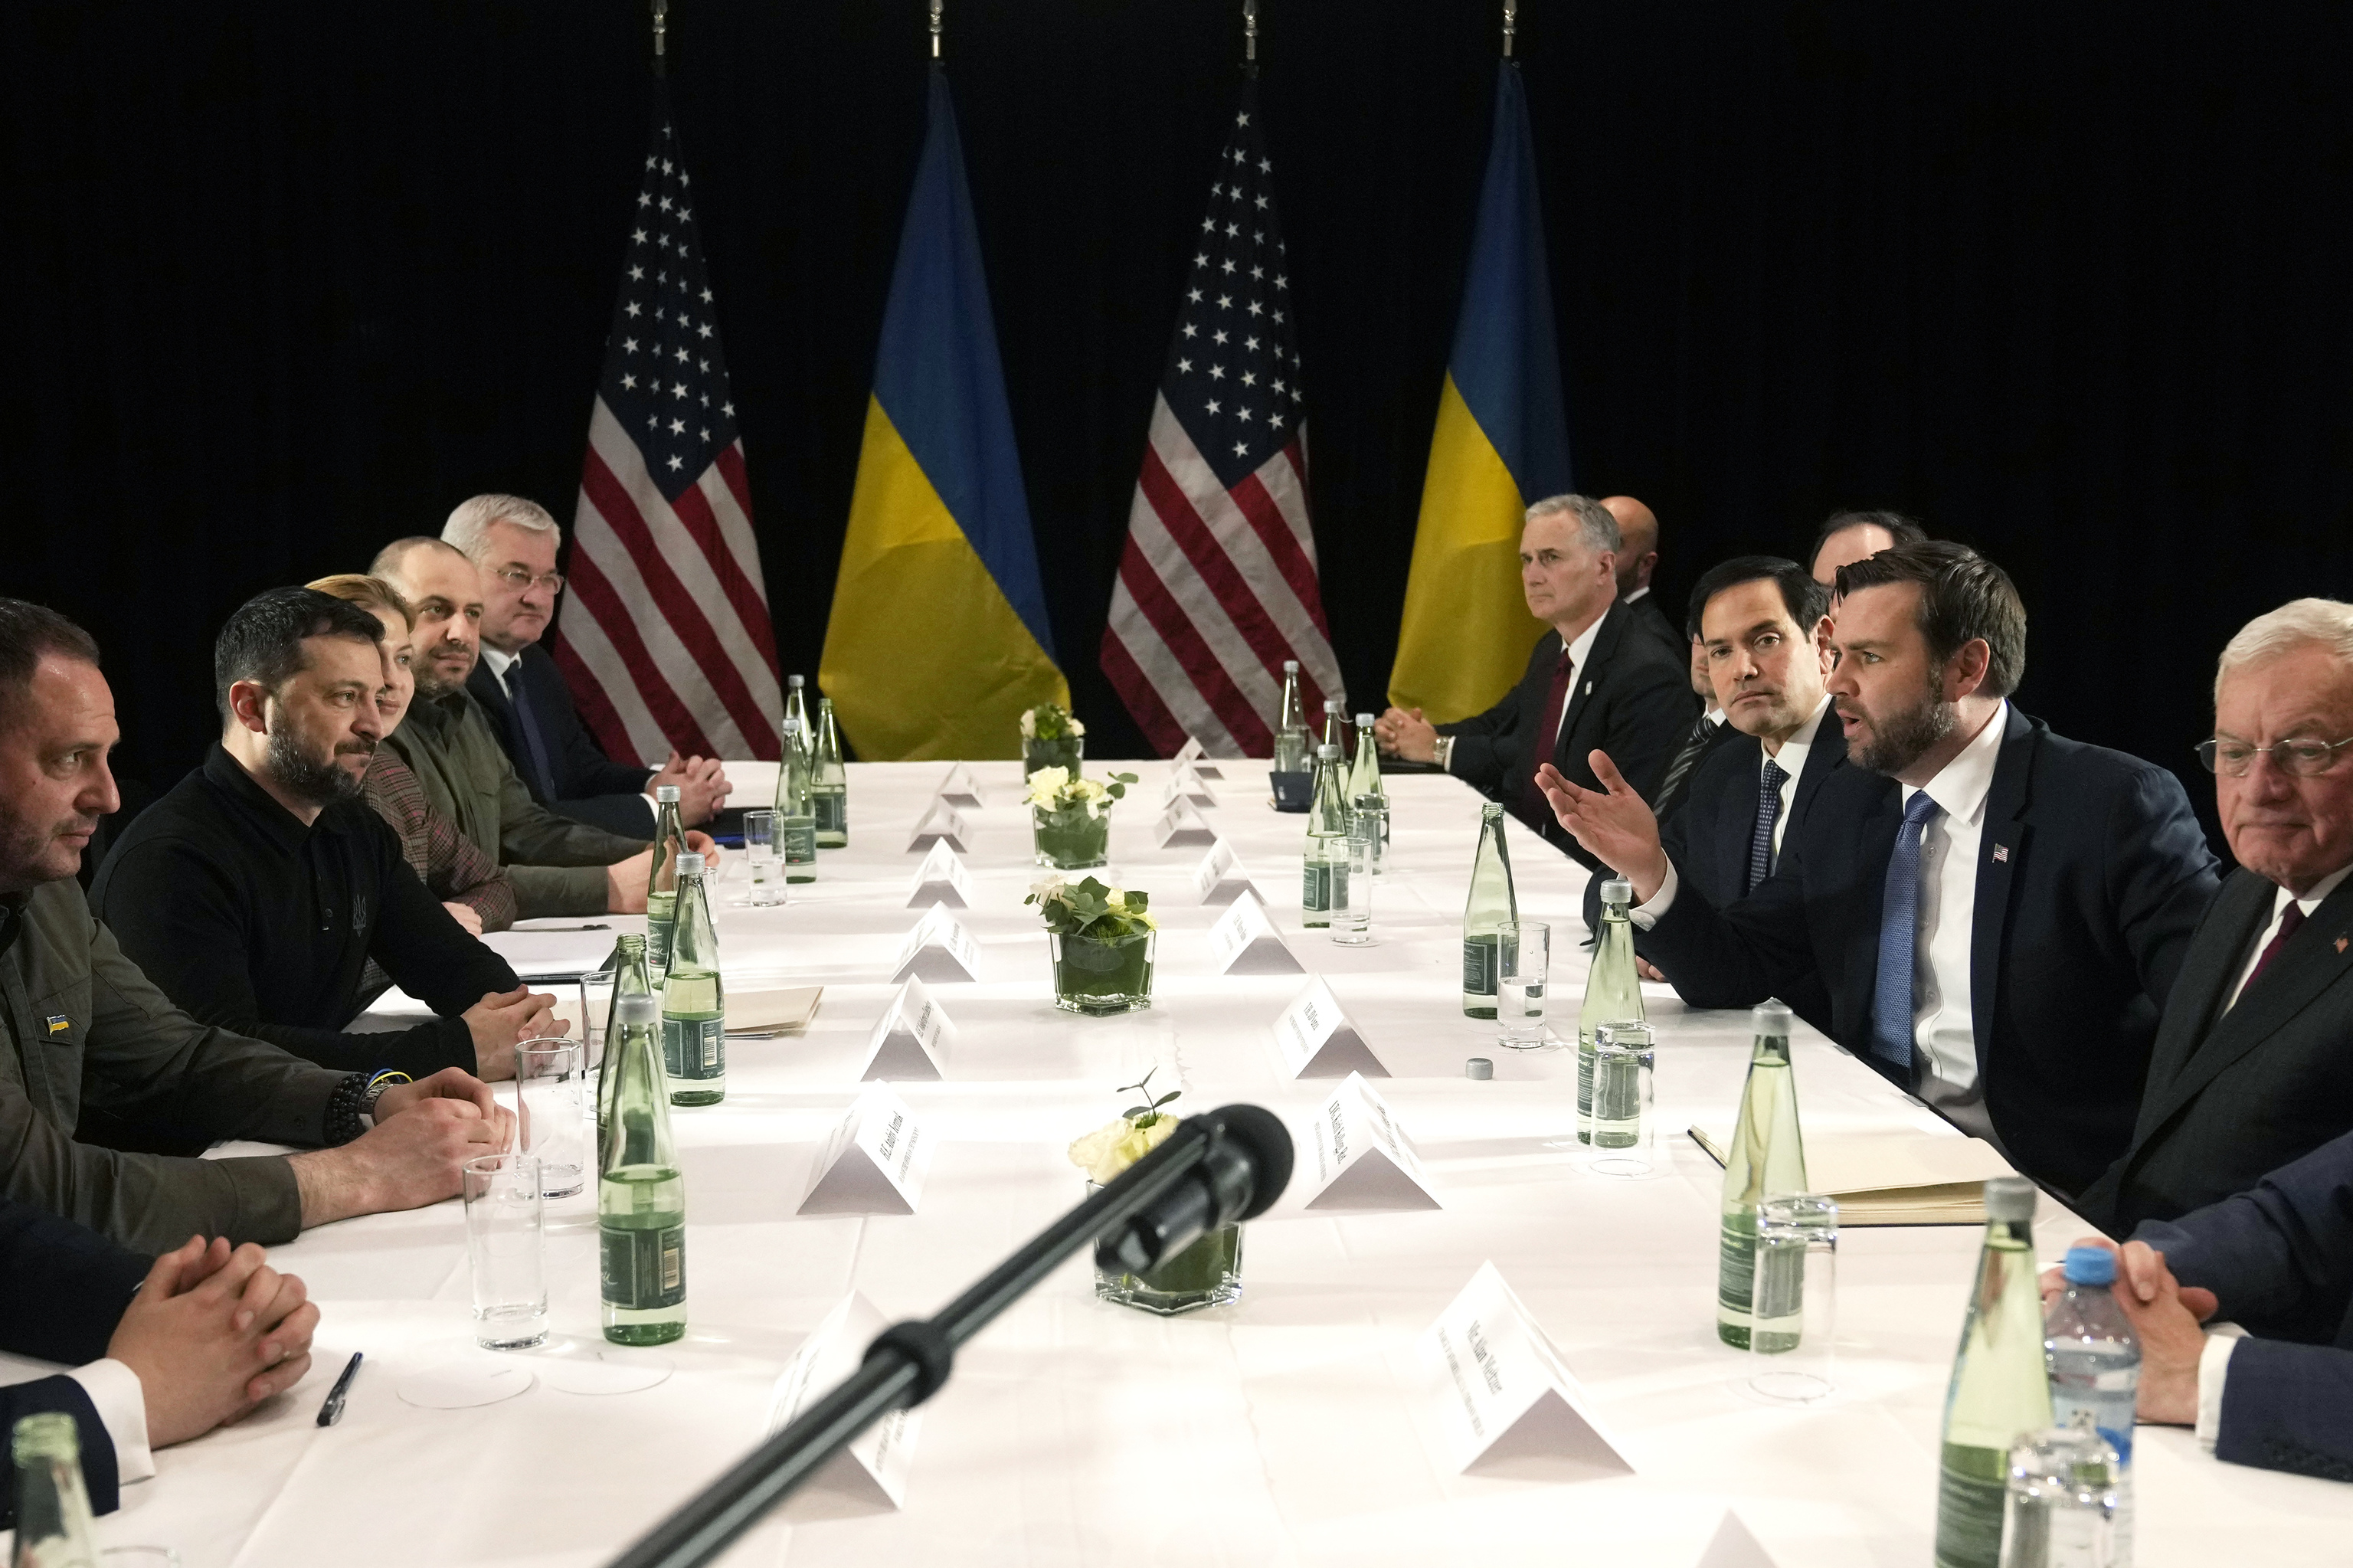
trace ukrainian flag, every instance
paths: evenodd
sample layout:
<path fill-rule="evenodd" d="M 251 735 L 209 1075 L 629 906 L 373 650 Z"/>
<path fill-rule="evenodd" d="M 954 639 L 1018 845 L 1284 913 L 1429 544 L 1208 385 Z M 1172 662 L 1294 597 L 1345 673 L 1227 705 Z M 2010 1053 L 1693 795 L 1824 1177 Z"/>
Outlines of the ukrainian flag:
<path fill-rule="evenodd" d="M 1487 709 L 1514 685 L 1544 626 L 1530 616 L 1519 587 L 1518 540 L 1525 506 L 1571 487 L 1563 398 L 1532 143 L 1524 91 L 1515 65 L 1506 59 L 1499 68 L 1492 139 L 1462 302 L 1433 436 L 1389 694 L 1393 705 L 1423 708 L 1432 723 L 1459 719 Z"/>
<path fill-rule="evenodd" d="M 858 756 L 868 760 L 1009 758 L 1018 755 L 1020 713 L 1041 701 L 1069 705 L 1068 686 L 1056 663 L 954 111 L 944 75 L 932 67 L 928 127 L 896 261 L 819 678 Z"/>

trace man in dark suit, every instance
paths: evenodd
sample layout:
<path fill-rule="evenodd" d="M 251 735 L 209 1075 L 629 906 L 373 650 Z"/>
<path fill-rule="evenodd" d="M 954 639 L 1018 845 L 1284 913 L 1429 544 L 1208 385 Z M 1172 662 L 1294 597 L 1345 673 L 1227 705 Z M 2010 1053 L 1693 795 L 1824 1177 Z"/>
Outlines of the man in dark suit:
<path fill-rule="evenodd" d="M 2216 683 L 2216 735 L 2198 749 L 2215 775 L 2219 814 L 2238 865 L 2199 927 L 2165 1009 L 2129 1149 L 2084 1198 L 2079 1211 L 2117 1235 L 2146 1220 L 2168 1218 L 2237 1192 L 2353 1126 L 2353 764 L 2344 757 L 2353 735 L 2353 605 L 2306 598 L 2252 620 L 2224 650 Z"/>
<path fill-rule="evenodd" d="M 2145 1221 L 2120 1252 L 2115 1295 L 2142 1343 L 2137 1413 L 2141 1423 L 2193 1425 L 2201 1443 L 2226 1461 L 2342 1481 L 2353 1480 L 2353 1135 L 2348 1133 L 2266 1176 L 2253 1189 L 2168 1221 Z M 2114 1245 L 2102 1236 L 2077 1245 Z M 2060 1283 L 2044 1276 L 2047 1297 Z M 2200 1325 L 2222 1319 L 2211 1333 Z"/>
<path fill-rule="evenodd" d="M 1682 810 L 1662 817 L 1662 845 L 1684 884 L 1719 909 L 1744 899 L 1770 875 L 1793 825 L 1810 812 L 1823 783 L 1845 764 L 1846 745 L 1826 689 L 1827 656 L 1816 635 L 1827 626 L 1828 595 L 1797 563 L 1778 557 L 1743 556 L 1704 573 L 1695 589 L 1715 700 L 1732 741 L 1716 747 L 1697 769 Z M 1817 991 L 1806 997 L 1783 997 L 1822 1028 L 1828 1001 Z M 1614 872 L 1596 872 L 1585 897 L 1588 927 L 1598 923 L 1600 883 Z"/>
<path fill-rule="evenodd" d="M 1814 579 L 1827 588 L 1833 587 L 1838 568 L 1885 549 L 1922 542 L 1929 536 L 1916 521 L 1893 511 L 1847 511 L 1833 513 L 1818 532 L 1809 556 Z"/>
<path fill-rule="evenodd" d="M 1683 897 L 1648 809 L 1602 757 L 1599 792 L 1551 772 L 1543 780 L 1561 823 L 1633 883 L 1638 949 L 1696 1007 L 1742 1007 L 1812 980 L 1827 990 L 1832 1037 L 1968 1132 L 1993 1140 L 2020 1170 L 2068 1194 L 2083 1192 L 2121 1151 L 2132 1128 L 2159 1011 L 2216 884 L 2212 859 L 2181 787 L 2170 773 L 2127 756 L 2062 738 L 2008 703 L 2024 665 L 2025 612 L 2006 573 L 1962 546 L 1935 541 L 1883 551 L 1841 569 L 1830 644 L 1835 665 L 1827 683 L 1846 735 L 1850 765 L 1828 780 L 1764 885 L 1720 915 L 1704 897 Z"/>
<path fill-rule="evenodd" d="M 71 1366 L 70 1372 L 0 1387 L 0 1432 L 27 1414 L 52 1413 L 72 1416 L 78 1429 L 84 1480 L 94 1512 L 108 1513 L 118 1506 L 120 1486 L 154 1474 L 150 1450 L 192 1438 L 238 1417 L 301 1380 L 319 1315 L 299 1278 L 268 1267 L 261 1247 L 195 1238 L 153 1262 L 110 1243 L 96 1233 L 27 1204 L 0 1198 L 0 1351 Z M 0 1528 L 14 1522 L 16 1467 L 0 1466 Z"/>
<path fill-rule="evenodd" d="M 1696 584 L 1686 610 L 1683 655 L 1689 660 L 1692 687 L 1704 711 L 1688 727 L 1670 761 L 1651 806 L 1662 823 L 1671 820 L 1689 798 L 1690 787 L 1698 768 L 1719 747 L 1737 740 L 1741 733 L 1727 723 L 1725 714 L 1717 705 L 1704 642 L 1700 634 L 1702 601 L 1698 588 Z"/>
<path fill-rule="evenodd" d="M 1634 625 L 1656 641 L 1672 654 L 1680 657 L 1687 652 L 1686 636 L 1672 625 L 1651 584 L 1659 559 L 1660 524 L 1652 510 L 1638 499 L 1625 494 L 1604 497 L 1600 503 L 1619 524 L 1621 542 L 1615 566 L 1619 601 L 1633 611 Z"/>
<path fill-rule="evenodd" d="M 481 656 L 467 678 L 467 687 L 485 711 L 504 749 L 536 802 L 627 838 L 651 838 L 655 824 L 654 787 L 678 785 L 682 826 L 708 822 L 729 792 L 719 761 L 673 755 L 660 770 L 610 760 L 579 718 L 566 681 L 539 641 L 549 629 L 564 580 L 555 568 L 562 532 L 550 514 L 534 502 L 512 495 L 489 494 L 473 497 L 454 509 L 440 536 L 470 557 L 482 573 Z"/>
<path fill-rule="evenodd" d="M 1468 720 L 1433 726 L 1416 710 L 1388 709 L 1375 728 L 1383 750 L 1413 761 L 1434 762 L 1499 800 L 1533 829 L 1589 867 L 1597 863 L 1554 821 L 1533 780 L 1540 763 L 1565 768 L 1572 778 L 1592 779 L 1584 758 L 1597 748 L 1624 758 L 1623 778 L 1646 799 L 1654 792 L 1696 708 L 1685 662 L 1632 627 L 1630 610 L 1616 601 L 1615 556 L 1620 542 L 1616 521 L 1598 502 L 1573 493 L 1541 501 L 1528 510 L 1521 541 L 1522 587 L 1531 611 L 1553 626 L 1535 647 L 1522 682 L 1494 707 Z"/>

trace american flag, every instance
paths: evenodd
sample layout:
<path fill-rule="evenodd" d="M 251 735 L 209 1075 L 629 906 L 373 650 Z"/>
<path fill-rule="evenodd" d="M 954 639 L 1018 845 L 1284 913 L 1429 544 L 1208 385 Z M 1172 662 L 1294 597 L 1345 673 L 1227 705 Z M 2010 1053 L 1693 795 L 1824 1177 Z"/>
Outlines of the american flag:
<path fill-rule="evenodd" d="M 782 701 L 770 618 L 751 520 L 747 477 L 686 169 L 665 96 L 657 98 L 651 150 L 645 161 L 601 382 L 592 415 L 556 655 L 585 719 L 610 754 L 659 764 L 670 749 L 711 758 L 778 758 Z"/>
<path fill-rule="evenodd" d="M 1272 164 L 1263 145 L 1253 85 L 1245 88 L 1198 231 L 1174 342 L 1152 418 L 1102 652 L 1103 669 L 1146 735 L 1165 757 L 1195 736 L 1212 756 L 1270 755 L 1286 660 L 1298 659 L 1310 722 L 1325 697 L 1345 698 L 1321 601 L 1307 492 L 1305 408 L 1289 266 L 1272 198 Z"/>

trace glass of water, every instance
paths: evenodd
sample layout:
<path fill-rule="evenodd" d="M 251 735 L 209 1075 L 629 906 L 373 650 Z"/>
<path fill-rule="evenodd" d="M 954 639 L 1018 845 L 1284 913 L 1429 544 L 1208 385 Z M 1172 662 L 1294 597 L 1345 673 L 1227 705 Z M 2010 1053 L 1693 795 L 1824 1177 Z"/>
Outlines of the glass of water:
<path fill-rule="evenodd" d="M 749 903 L 754 906 L 772 906 L 785 902 L 784 884 L 778 873 L 774 811 L 767 810 L 746 810 L 743 819 L 744 839 L 750 878 Z"/>
<path fill-rule="evenodd" d="M 1331 938 L 1336 945 L 1370 946 L 1374 872 L 1378 853 L 1377 822 L 1370 823 L 1374 837 L 1365 836 L 1369 820 L 1360 813 L 1351 815 L 1349 834 L 1345 842 L 1347 869 L 1340 903 L 1331 913 Z"/>
<path fill-rule="evenodd" d="M 1504 926 L 1499 934 L 1499 973 L 1497 991 L 1498 1044 L 1511 1049 L 1536 1049 L 1550 1044 L 1546 1026 L 1546 1000 L 1549 951 L 1549 925 L 1525 920 Z"/>
<path fill-rule="evenodd" d="M 1749 1390 L 1763 1397 L 1778 1403 L 1803 1404 L 1822 1400 L 1835 1391 L 1837 1203 L 1820 1194 L 1791 1194 L 1767 1199 L 1759 1204 L 1752 1292 Z"/>
<path fill-rule="evenodd" d="M 1645 1022 L 1630 1021 L 1596 1026 L 1592 1089 L 1591 1169 L 1596 1174 L 1637 1180 L 1653 1174 L 1655 1128 L 1653 1085 L 1655 1056 L 1653 1032 Z"/>
<path fill-rule="evenodd" d="M 546 1340 L 548 1303 L 543 1258 L 544 1202 L 539 1160 L 527 1152 L 482 1155 L 465 1162 L 461 1176 L 477 1343 L 489 1350 L 535 1348 Z"/>
<path fill-rule="evenodd" d="M 540 1160 L 544 1197 L 572 1197 L 583 1190 L 586 1160 L 586 1111 L 585 1047 L 567 1038 L 543 1038 L 520 1043 L 515 1049 L 519 1148 Z"/>
<path fill-rule="evenodd" d="M 2086 1425 L 2021 1434 L 2010 1450 L 2000 1568 L 2107 1568 L 2119 1560 L 2117 1546 L 2129 1547 L 2129 1530 L 2116 1486 L 2121 1460 L 2105 1436 Z"/>

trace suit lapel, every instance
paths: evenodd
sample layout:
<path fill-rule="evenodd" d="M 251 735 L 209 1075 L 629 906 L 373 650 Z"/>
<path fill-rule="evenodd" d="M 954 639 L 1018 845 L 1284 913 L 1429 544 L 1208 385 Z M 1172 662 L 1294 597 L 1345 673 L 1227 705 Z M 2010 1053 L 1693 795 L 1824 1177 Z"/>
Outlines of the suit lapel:
<path fill-rule="evenodd" d="M 2135 1150 L 2179 1107 L 2173 1091 L 2198 1051 L 2244 957 L 2250 941 L 2267 921 L 2275 888 L 2268 880 L 2242 869 L 2232 873 L 2199 926 L 2166 1001 L 2156 1038 L 2141 1107 L 2136 1119 Z"/>
<path fill-rule="evenodd" d="M 2219 1018 L 2191 1051 L 2186 1066 L 2168 1087 L 2152 1118 L 2143 1117 L 2144 1125 L 2158 1126 L 2228 1067 L 2274 1033 L 2343 976 L 2353 972 L 2353 878 L 2327 897 L 2278 953 L 2259 984 L 2250 988 L 2235 1006 Z M 2218 1007 L 2246 957 L 2247 935 L 2242 935 L 2222 964 L 2224 978 L 2215 989 L 2213 1005 Z M 2269 906 L 2263 903 L 2257 929 L 2268 922 Z"/>
<path fill-rule="evenodd" d="M 1609 667 L 1610 657 L 1626 630 L 1630 610 L 1621 602 L 1613 602 L 1602 620 L 1580 668 L 1571 671 L 1571 682 L 1551 760 L 1559 768 L 1564 758 L 1573 754 L 1569 745 L 1574 728 L 1583 715 L 1600 673 Z"/>
<path fill-rule="evenodd" d="M 2023 821 L 2041 733 L 2013 705 L 2007 710 L 2006 731 L 1988 795 L 1979 842 L 1973 908 L 1970 973 L 1972 1025 L 1980 1083 L 1986 1077 L 1989 1042 L 1999 1002 L 1999 987 L 2012 875 L 2027 852 L 2028 825 Z"/>
<path fill-rule="evenodd" d="M 1852 837 L 1856 860 L 1852 884 L 1855 906 L 1849 932 L 1844 970 L 1850 977 L 1844 1001 L 1863 1031 L 1862 1051 L 1868 1054 L 1867 1032 L 1874 993 L 1885 878 L 1901 818 L 1901 790 L 1893 779 L 1872 776 L 1871 806 L 1859 818 Z M 1809 860 L 1813 853 L 1810 836 Z"/>
<path fill-rule="evenodd" d="M 1825 711 L 1810 748 L 1791 799 L 1791 827 L 1803 819 L 1815 795 L 1826 780 L 1846 762 L 1846 741 L 1834 705 Z"/>

